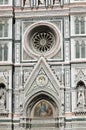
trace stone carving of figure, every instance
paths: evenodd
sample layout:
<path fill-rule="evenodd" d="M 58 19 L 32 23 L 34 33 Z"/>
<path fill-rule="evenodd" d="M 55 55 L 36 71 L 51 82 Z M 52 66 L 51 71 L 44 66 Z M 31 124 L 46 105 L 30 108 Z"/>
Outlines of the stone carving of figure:
<path fill-rule="evenodd" d="M 48 79 L 46 75 L 41 74 L 41 75 L 38 76 L 36 80 L 38 86 L 44 86 L 48 83 Z"/>
<path fill-rule="evenodd" d="M 78 101 L 77 106 L 79 107 L 83 107 L 85 104 L 85 100 L 84 93 L 82 89 L 81 88 L 78 94 Z"/>
<path fill-rule="evenodd" d="M 39 79 L 40 84 L 43 85 L 45 81 L 45 77 L 43 76 L 42 75 Z"/>

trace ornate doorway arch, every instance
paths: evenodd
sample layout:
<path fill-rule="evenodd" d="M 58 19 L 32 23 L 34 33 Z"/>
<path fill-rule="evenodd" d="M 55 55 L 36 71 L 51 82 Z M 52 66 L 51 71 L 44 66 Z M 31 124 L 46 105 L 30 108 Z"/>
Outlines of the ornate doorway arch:
<path fill-rule="evenodd" d="M 44 92 L 41 92 L 43 93 L 36 95 L 38 96 L 34 96 L 34 97 L 29 103 L 27 106 L 26 111 L 26 116 L 30 117 L 31 118 L 57 118 L 55 117 L 59 116 L 59 108 L 55 102 L 48 94 L 44 94 Z"/>
<path fill-rule="evenodd" d="M 30 102 L 26 102 L 29 104 L 27 105 L 26 106 L 26 111 L 25 109 L 26 116 L 25 118 L 25 114 L 23 118 L 21 118 L 20 122 L 21 128 L 22 126 L 24 130 L 29 130 L 27 129 L 34 130 L 54 130 L 58 128 L 59 128 L 59 115 L 60 111 L 59 109 L 60 107 L 58 102 L 57 104 L 54 100 L 54 98 L 52 98 L 47 94 L 41 93 L 41 91 L 38 95 L 34 95 L 32 99 L 30 101 L 28 100 Z"/>

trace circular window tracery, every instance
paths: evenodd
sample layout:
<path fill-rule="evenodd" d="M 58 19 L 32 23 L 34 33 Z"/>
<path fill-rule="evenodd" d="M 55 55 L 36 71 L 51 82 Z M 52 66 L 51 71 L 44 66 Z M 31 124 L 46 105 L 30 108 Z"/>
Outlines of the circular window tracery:
<path fill-rule="evenodd" d="M 32 40 L 33 46 L 35 50 L 41 53 L 45 52 L 50 51 L 53 46 L 55 43 L 55 39 L 54 35 L 50 32 L 39 32 L 38 34 L 38 32 L 34 34 L 32 38 Z"/>
<path fill-rule="evenodd" d="M 42 22 L 38 22 L 33 24 L 29 27 L 27 29 L 24 34 L 24 49 L 27 54 L 35 59 L 37 59 L 42 55 L 47 58 L 51 58 L 52 57 L 57 53 L 59 52 L 61 45 L 60 47 L 61 43 L 60 45 L 61 40 L 60 37 L 60 32 L 58 28 L 56 26 L 49 22 L 41 21 Z"/>

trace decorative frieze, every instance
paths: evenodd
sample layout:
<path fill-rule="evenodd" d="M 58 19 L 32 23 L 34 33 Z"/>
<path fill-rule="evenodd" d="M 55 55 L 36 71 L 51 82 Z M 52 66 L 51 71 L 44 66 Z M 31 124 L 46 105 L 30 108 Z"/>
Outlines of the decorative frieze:
<path fill-rule="evenodd" d="M 25 7 L 38 8 L 40 8 L 40 5 L 42 7 L 49 8 L 54 6 L 58 4 L 63 5 L 63 0 L 61 0 L 59 3 L 59 0 L 32 0 L 28 2 L 28 0 L 22 0 L 22 5 Z"/>

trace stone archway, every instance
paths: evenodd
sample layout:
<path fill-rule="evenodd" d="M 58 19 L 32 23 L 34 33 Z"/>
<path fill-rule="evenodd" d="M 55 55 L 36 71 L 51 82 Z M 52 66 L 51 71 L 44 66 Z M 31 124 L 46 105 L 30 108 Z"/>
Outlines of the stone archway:
<path fill-rule="evenodd" d="M 53 130 L 57 129 L 57 127 L 59 128 L 59 104 L 57 106 L 57 103 L 53 100 L 52 96 L 51 98 L 48 94 L 41 93 L 41 95 L 39 92 L 39 95 L 33 96 L 35 98 L 30 97 L 33 99 L 29 102 L 28 103 L 26 110 L 26 117 L 21 118 L 20 123 L 21 121 L 21 126 L 23 126 L 24 130 L 29 130 L 27 129 L 34 130 Z"/>
<path fill-rule="evenodd" d="M 59 105 L 58 107 L 54 100 L 50 97 L 48 97 L 50 96 L 43 93 L 41 94 L 40 94 L 36 96 L 31 100 L 27 106 L 26 112 L 26 116 L 32 118 L 55 118 L 59 116 Z"/>

